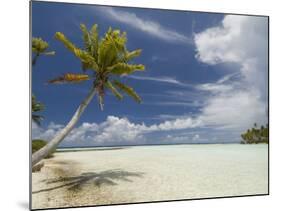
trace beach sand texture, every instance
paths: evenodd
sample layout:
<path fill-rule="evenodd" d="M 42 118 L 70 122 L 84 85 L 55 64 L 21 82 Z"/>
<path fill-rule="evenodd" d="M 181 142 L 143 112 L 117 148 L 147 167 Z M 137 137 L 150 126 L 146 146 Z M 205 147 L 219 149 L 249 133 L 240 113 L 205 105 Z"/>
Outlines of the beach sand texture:
<path fill-rule="evenodd" d="M 227 144 L 211 145 L 184 145 L 127 147 L 114 149 L 110 148 L 89 151 L 61 152 L 56 152 L 54 158 L 45 160 L 45 165 L 40 172 L 32 173 L 32 209 L 49 208 L 112 204 L 170 200 L 231 196 L 262 194 L 268 194 L 268 145 L 263 144 L 253 145 Z"/>

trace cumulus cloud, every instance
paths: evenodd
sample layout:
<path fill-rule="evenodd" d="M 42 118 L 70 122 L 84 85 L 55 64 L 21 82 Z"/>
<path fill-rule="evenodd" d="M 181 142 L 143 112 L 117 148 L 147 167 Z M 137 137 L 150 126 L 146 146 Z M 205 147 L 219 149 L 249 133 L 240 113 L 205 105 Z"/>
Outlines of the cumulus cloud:
<path fill-rule="evenodd" d="M 194 36 L 194 40 L 197 52 L 196 57 L 199 61 L 210 65 L 214 65 L 222 63 L 235 64 L 239 66 L 235 73 L 241 76 L 238 80 L 230 81 L 231 75 L 224 77 L 215 83 L 205 84 L 196 87 L 200 90 L 211 92 L 211 97 L 206 99 L 206 104 L 202 109 L 202 113 L 199 118 L 207 125 L 219 125 L 223 128 L 239 128 L 244 129 L 253 125 L 254 121 L 263 125 L 267 120 L 267 86 L 268 42 L 267 19 L 262 17 L 228 15 L 224 17 L 220 26 L 209 28 Z"/>
<path fill-rule="evenodd" d="M 80 126 L 73 129 L 70 134 L 66 137 L 64 142 L 69 144 L 86 145 L 100 145 L 125 144 L 139 144 L 145 142 L 145 134 L 156 132 L 161 132 L 165 131 L 178 130 L 197 127 L 201 125 L 201 121 L 191 118 L 179 118 L 172 120 L 168 120 L 158 124 L 147 125 L 143 123 L 139 124 L 134 123 L 130 122 L 127 118 L 121 118 L 114 116 L 108 116 L 106 120 L 100 124 L 92 123 L 84 123 Z M 33 124 L 32 133 L 32 139 L 39 138 L 47 140 L 51 140 L 59 130 L 63 129 L 63 125 L 51 123 L 44 129 L 39 127 Z"/>
<path fill-rule="evenodd" d="M 69 135 L 66 140 L 68 142 L 76 142 L 79 140 L 80 140 L 85 143 L 91 141 L 93 136 L 98 133 L 99 129 L 99 128 L 98 124 L 94 123 L 89 123 L 85 122 L 80 125 L 80 126 L 73 129 Z"/>
<path fill-rule="evenodd" d="M 99 132 L 95 138 L 94 136 L 92 141 L 93 143 L 97 142 L 102 144 L 103 143 L 112 142 L 119 143 L 117 142 L 130 143 L 136 143 L 142 138 L 142 133 L 148 129 L 148 127 L 144 124 L 136 124 L 132 123 L 126 118 L 120 118 L 113 116 L 108 116 L 106 120 L 107 121 L 105 121 L 99 125 Z"/>
<path fill-rule="evenodd" d="M 197 58 L 201 61 L 205 63 L 211 64 L 215 64 L 225 62 L 243 62 L 251 58 L 255 59 L 258 57 L 266 57 L 267 53 L 267 19 L 263 17 L 242 16 L 232 15 L 226 15 L 222 22 L 220 26 L 214 27 L 207 29 L 200 33 L 196 34 L 194 39 L 197 49 Z"/>
<path fill-rule="evenodd" d="M 206 106 L 202 109 L 202 113 L 200 117 L 201 121 L 206 125 L 217 126 L 223 128 L 240 128 L 244 130 L 252 126 L 255 122 L 263 125 L 266 121 L 266 104 L 260 100 L 256 91 L 252 90 L 245 91 L 241 90 L 232 91 L 225 91 L 216 95 L 206 101 Z"/>
<path fill-rule="evenodd" d="M 239 71 L 243 75 L 245 82 L 249 83 L 249 86 L 254 86 L 254 88 L 259 89 L 261 95 L 266 92 L 267 84 L 268 49 L 268 37 L 267 18 L 263 17 L 228 15 L 222 20 L 221 25 L 207 29 L 200 33 L 194 35 L 194 40 L 197 52 L 196 57 L 199 61 L 208 64 L 213 65 L 221 63 L 236 63 L 240 65 Z"/>
<path fill-rule="evenodd" d="M 170 120 L 164 121 L 164 122 L 157 125 L 154 125 L 150 126 L 150 129 L 163 130 L 161 131 L 174 130 L 185 129 L 189 128 L 193 128 L 201 126 L 202 124 L 201 120 L 197 119 L 193 119 L 193 118 L 188 117 L 186 118 L 178 118 L 174 120 Z"/>
<path fill-rule="evenodd" d="M 59 130 L 63 128 L 63 125 L 57 124 L 53 123 L 55 122 L 50 122 L 46 129 L 40 127 L 36 124 L 32 122 L 32 138 L 34 139 L 38 138 L 46 140 L 49 140 L 54 137 L 54 136 L 57 132 Z"/>
<path fill-rule="evenodd" d="M 137 29 L 145 33 L 160 39 L 168 42 L 179 43 L 192 43 L 192 40 L 188 37 L 182 34 L 171 29 L 165 27 L 158 23 L 158 22 L 147 19 L 143 19 L 143 18 L 137 16 L 135 13 L 131 12 L 126 12 L 109 7 L 105 7 L 103 8 L 102 9 L 102 13 L 106 13 L 107 17 L 109 17 L 114 20 L 128 25 Z"/>

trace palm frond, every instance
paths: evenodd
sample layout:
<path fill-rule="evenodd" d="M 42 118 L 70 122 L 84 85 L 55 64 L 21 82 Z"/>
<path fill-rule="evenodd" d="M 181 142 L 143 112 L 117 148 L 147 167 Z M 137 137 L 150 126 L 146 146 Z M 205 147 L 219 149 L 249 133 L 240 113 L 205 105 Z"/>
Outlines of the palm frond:
<path fill-rule="evenodd" d="M 80 24 L 80 28 L 83 34 L 84 47 L 86 51 L 91 53 L 92 56 L 92 45 L 90 35 L 87 28 L 84 24 Z"/>
<path fill-rule="evenodd" d="M 126 51 L 126 47 L 127 37 L 126 32 L 124 32 L 121 34 L 120 30 L 113 30 L 111 36 L 113 39 L 114 43 L 114 47 L 121 53 L 125 53 Z"/>
<path fill-rule="evenodd" d="M 36 112 L 44 110 L 44 104 L 40 103 L 42 102 L 37 101 L 35 95 L 32 95 L 32 112 Z"/>
<path fill-rule="evenodd" d="M 99 67 L 96 62 L 94 58 L 85 51 L 77 48 L 73 51 L 76 57 L 77 56 L 81 61 L 81 62 L 85 64 L 92 69 L 96 71 L 99 71 Z"/>
<path fill-rule="evenodd" d="M 145 66 L 141 64 L 134 65 L 134 64 L 121 63 L 117 63 L 112 66 L 108 67 L 107 70 L 108 71 L 113 74 L 121 75 L 124 74 L 130 74 L 134 72 L 135 71 L 143 71 L 145 68 Z"/>
<path fill-rule="evenodd" d="M 110 36 L 109 34 L 105 34 L 107 35 L 100 41 L 98 51 L 98 63 L 102 70 L 106 67 L 113 63 L 113 61 L 117 59 L 116 49 L 114 48 L 112 40 L 109 38 Z"/>
<path fill-rule="evenodd" d="M 90 79 L 89 75 L 85 74 L 66 73 L 65 75 L 64 73 L 64 75 L 48 81 L 48 83 L 54 84 L 69 83 L 77 83 L 85 81 Z"/>
<path fill-rule="evenodd" d="M 99 65 L 101 65 L 103 70 L 107 69 L 106 68 L 106 67 L 111 66 L 116 63 L 121 61 L 119 60 L 125 57 L 124 56 L 126 49 L 125 45 L 127 41 L 126 34 L 125 32 L 121 34 L 119 30 L 112 30 L 110 27 L 104 38 L 100 41 L 99 46 L 98 57 L 98 61 Z"/>
<path fill-rule="evenodd" d="M 72 52 L 77 48 L 73 43 L 66 38 L 64 34 L 60 32 L 56 32 L 55 34 L 55 38 L 62 42 L 66 48 Z"/>
<path fill-rule="evenodd" d="M 80 62 L 87 64 L 87 66 L 89 66 L 93 68 L 91 69 L 98 71 L 99 69 L 99 68 L 96 62 L 94 57 L 91 56 L 88 52 L 78 48 L 72 42 L 67 39 L 63 33 L 59 32 L 58 31 L 55 35 L 56 39 L 57 39 L 63 43 L 65 47 L 69 50 L 77 57 L 82 61 Z"/>
<path fill-rule="evenodd" d="M 32 119 L 36 124 L 40 126 L 41 125 L 41 121 L 45 118 L 44 117 L 40 115 L 32 114 Z"/>
<path fill-rule="evenodd" d="M 49 47 L 48 43 L 41 38 L 33 37 L 32 40 L 32 50 L 34 53 L 38 53 L 39 54 L 44 52 Z"/>
<path fill-rule="evenodd" d="M 121 90 L 124 92 L 128 95 L 132 97 L 133 99 L 139 103 L 141 102 L 141 98 L 140 97 L 134 90 L 134 89 L 116 80 L 114 80 L 113 83 L 115 85 Z"/>
<path fill-rule="evenodd" d="M 43 116 L 36 114 L 34 113 L 37 112 L 44 110 L 44 106 L 41 102 L 37 101 L 35 95 L 32 94 L 32 120 L 38 125 L 40 125 L 40 122 L 43 120 Z"/>
<path fill-rule="evenodd" d="M 35 54 L 32 59 L 32 65 L 35 65 L 37 60 L 40 55 L 52 56 L 55 55 L 55 51 L 52 51 L 46 52 L 47 48 L 48 50 L 49 44 L 41 38 L 39 38 L 33 37 L 32 40 L 32 52 Z"/>
<path fill-rule="evenodd" d="M 97 62 L 98 56 L 99 40 L 98 25 L 96 24 L 94 24 L 91 29 L 90 31 L 90 35 L 92 43 L 93 50 L 92 54 L 93 52 L 93 56 L 96 60 Z"/>
<path fill-rule="evenodd" d="M 127 51 L 125 57 L 126 61 L 130 61 L 130 60 L 139 56 L 140 56 L 140 55 L 142 51 L 141 49 L 136 49 L 138 50 L 130 51 L 132 52 Z"/>
<path fill-rule="evenodd" d="M 119 92 L 110 81 L 107 81 L 106 86 L 107 88 L 111 90 L 111 91 L 115 96 L 116 98 L 120 100 L 124 98 L 123 97 Z"/>
<path fill-rule="evenodd" d="M 90 31 L 88 31 L 87 27 L 83 24 L 81 24 L 80 27 L 83 34 L 84 47 L 87 52 L 95 59 L 95 63 L 98 59 L 98 35 L 97 24 L 93 25 Z M 82 70 L 84 71 L 88 69 L 91 69 L 92 67 L 91 63 L 83 62 L 82 63 Z"/>

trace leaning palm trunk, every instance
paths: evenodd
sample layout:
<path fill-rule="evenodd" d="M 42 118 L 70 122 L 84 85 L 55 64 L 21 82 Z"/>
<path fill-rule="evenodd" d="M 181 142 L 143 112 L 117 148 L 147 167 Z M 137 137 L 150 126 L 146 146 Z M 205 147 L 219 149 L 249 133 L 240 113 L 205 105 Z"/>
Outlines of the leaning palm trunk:
<path fill-rule="evenodd" d="M 36 152 L 32 155 L 32 166 L 34 166 L 36 164 L 48 155 L 52 150 L 56 148 L 56 147 L 71 131 L 75 125 L 76 124 L 86 108 L 94 96 L 96 91 L 95 87 L 93 87 L 87 96 L 84 100 L 80 105 L 71 119 L 67 125 L 45 146 Z"/>

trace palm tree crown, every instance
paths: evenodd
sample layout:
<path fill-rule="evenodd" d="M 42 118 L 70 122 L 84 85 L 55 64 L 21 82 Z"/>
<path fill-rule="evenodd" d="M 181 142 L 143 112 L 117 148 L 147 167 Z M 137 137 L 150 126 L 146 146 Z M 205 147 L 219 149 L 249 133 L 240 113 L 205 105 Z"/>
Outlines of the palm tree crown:
<path fill-rule="evenodd" d="M 82 74 L 72 74 L 68 73 L 50 81 L 50 83 L 63 82 L 79 82 L 93 78 L 93 85 L 98 95 L 100 107 L 103 109 L 105 91 L 110 90 L 119 100 L 123 98 L 123 96 L 120 91 L 125 93 L 130 96 L 135 100 L 140 103 L 141 99 L 135 91 L 130 87 L 116 80 L 117 76 L 127 75 L 137 71 L 141 71 L 145 69 L 144 65 L 140 64 L 135 64 L 129 63 L 131 60 L 141 54 L 141 48 L 133 51 L 128 51 L 126 47 L 127 38 L 125 32 L 121 33 L 120 30 L 112 30 L 110 27 L 103 38 L 99 38 L 98 29 L 97 24 L 93 25 L 89 31 L 83 23 L 80 27 L 83 34 L 83 40 L 84 44 L 83 48 L 78 48 L 70 41 L 66 37 L 63 33 L 59 32 L 55 33 L 55 38 L 62 42 L 66 48 L 72 52 L 76 57 L 80 59 L 82 65 L 82 69 L 85 73 L 88 69 L 92 71 L 92 75 Z"/>
<path fill-rule="evenodd" d="M 41 38 L 33 37 L 32 40 L 32 52 L 35 54 L 32 60 L 32 65 L 35 65 L 37 58 L 41 55 L 51 56 L 55 55 L 55 51 L 47 51 L 47 50 L 49 46 L 49 44 Z"/>

